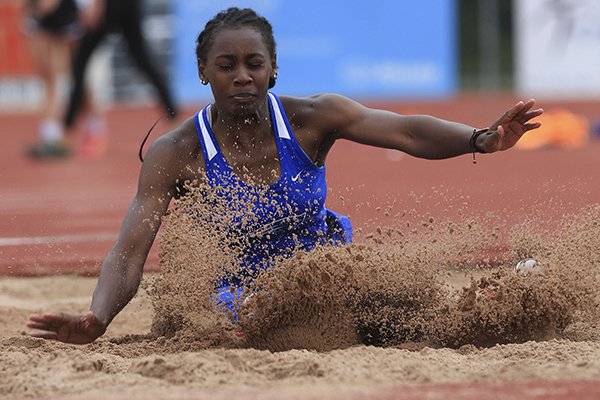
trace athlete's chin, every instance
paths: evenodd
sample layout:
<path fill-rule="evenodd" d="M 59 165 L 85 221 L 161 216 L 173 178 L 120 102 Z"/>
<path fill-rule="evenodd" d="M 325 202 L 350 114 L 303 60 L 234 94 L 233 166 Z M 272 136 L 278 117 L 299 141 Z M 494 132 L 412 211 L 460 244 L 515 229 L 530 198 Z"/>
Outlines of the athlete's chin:
<path fill-rule="evenodd" d="M 243 117 L 246 116 L 255 115 L 257 111 L 258 108 L 256 103 L 238 103 L 232 105 L 231 110 L 233 114 L 236 114 Z"/>

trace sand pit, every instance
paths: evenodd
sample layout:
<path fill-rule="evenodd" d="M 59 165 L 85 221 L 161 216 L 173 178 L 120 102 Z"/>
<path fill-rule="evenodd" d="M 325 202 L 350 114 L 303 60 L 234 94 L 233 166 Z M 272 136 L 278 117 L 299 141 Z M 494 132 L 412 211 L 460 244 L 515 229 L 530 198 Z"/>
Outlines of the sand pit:
<path fill-rule="evenodd" d="M 586 340 L 553 339 L 548 341 L 501 345 L 488 348 L 477 348 L 469 345 L 454 349 L 444 348 L 415 350 L 371 347 L 362 345 L 326 352 L 295 350 L 273 353 L 266 350 L 242 349 L 208 349 L 196 351 L 165 352 L 159 342 L 122 341 L 123 334 L 144 334 L 149 331 L 152 320 L 152 308 L 146 296 L 139 296 L 117 317 L 104 338 L 92 345 L 74 346 L 21 336 L 27 313 L 50 309 L 85 310 L 96 279 L 71 276 L 46 278 L 0 278 L 1 293 L 0 320 L 3 333 L 0 339 L 0 394 L 9 398 L 111 398 L 128 399 L 161 398 L 275 398 L 313 399 L 320 398 L 390 398 L 396 391 L 390 387 L 400 385 L 419 385 L 421 395 L 427 391 L 447 394 L 465 392 L 462 386 L 440 388 L 437 384 L 474 382 L 480 384 L 478 393 L 489 391 L 495 387 L 482 385 L 510 382 L 551 381 L 559 382 L 540 386 L 552 389 L 553 394 L 569 388 L 562 381 L 600 381 L 600 341 L 597 335 Z M 600 394 L 589 385 L 581 394 Z M 405 393 L 413 393 L 418 398 L 412 388 Z"/>
<path fill-rule="evenodd" d="M 522 276 L 513 272 L 508 262 L 496 259 L 476 267 L 488 240 L 466 252 L 456 250 L 472 238 L 503 236 L 495 230 L 491 235 L 470 223 L 450 225 L 429 220 L 424 234 L 402 239 L 384 228 L 362 236 L 359 244 L 344 248 L 326 248 L 294 258 L 256 280 L 255 299 L 240 316 L 241 338 L 225 316 L 212 310 L 205 275 L 190 267 L 197 259 L 190 242 L 177 242 L 181 229 L 190 234 L 189 226 L 165 227 L 161 264 L 163 275 L 146 275 L 142 290 L 115 320 L 101 339 L 91 345 L 75 346 L 23 336 L 27 314 L 50 310 L 86 311 L 96 279 L 73 276 L 29 278 L 0 277 L 0 395 L 10 398 L 203 398 L 384 399 L 404 394 L 406 399 L 439 396 L 447 398 L 478 398 L 495 395 L 510 398 L 597 398 L 600 378 L 600 338 L 597 314 L 599 265 L 600 207 L 594 206 L 569 217 L 548 238 L 529 231 L 526 225 L 510 232 L 506 257 L 513 261 L 526 253 L 540 259 L 547 268 L 543 275 Z M 464 259 L 441 263 L 450 250 Z M 177 244 L 189 250 L 182 260 Z"/>

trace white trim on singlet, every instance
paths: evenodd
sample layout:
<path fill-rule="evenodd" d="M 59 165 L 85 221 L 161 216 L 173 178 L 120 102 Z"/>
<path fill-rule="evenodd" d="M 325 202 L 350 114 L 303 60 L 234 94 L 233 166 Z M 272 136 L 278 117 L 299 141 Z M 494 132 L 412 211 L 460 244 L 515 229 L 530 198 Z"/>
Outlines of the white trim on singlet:
<path fill-rule="evenodd" d="M 200 111 L 202 112 L 197 113 L 197 117 L 201 131 L 208 157 L 208 161 L 211 161 L 217 153 L 216 147 L 209 133 L 204 121 L 203 115 L 202 115 L 204 111 Z M 207 117 L 208 119 L 209 115 L 210 106 L 206 107 Z"/>
<path fill-rule="evenodd" d="M 277 127 L 278 137 L 290 140 L 291 138 L 286 124 L 282 115 L 280 106 L 274 95 L 268 92 L 268 94 L 274 113 Z M 215 144 L 212 139 L 211 135 L 209 133 L 202 114 L 204 111 L 197 113 L 197 116 L 202 135 L 206 148 L 209 161 L 213 159 L 218 152 Z M 208 122 L 212 125 L 212 116 L 210 110 L 211 106 L 209 104 L 205 110 Z"/>
<path fill-rule="evenodd" d="M 277 128 L 279 138 L 291 139 L 291 138 L 284 120 L 282 114 L 279 104 L 274 95 L 270 93 L 268 93 L 275 115 L 275 117 Z"/>
<path fill-rule="evenodd" d="M 212 124 L 212 111 L 211 113 L 212 104 L 208 104 L 206 108 L 206 117 L 209 125 L 212 129 L 213 122 Z"/>

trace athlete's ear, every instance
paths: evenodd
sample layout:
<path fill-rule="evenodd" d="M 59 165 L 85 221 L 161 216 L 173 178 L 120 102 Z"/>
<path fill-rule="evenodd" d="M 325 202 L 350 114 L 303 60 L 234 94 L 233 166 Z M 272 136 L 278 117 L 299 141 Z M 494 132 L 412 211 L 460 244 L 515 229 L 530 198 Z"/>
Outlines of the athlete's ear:
<path fill-rule="evenodd" d="M 273 57 L 273 59 L 271 61 L 271 66 L 273 70 L 273 72 L 276 72 L 278 69 L 276 57 L 276 53 Z"/>
<path fill-rule="evenodd" d="M 272 69 L 271 76 L 269 77 L 269 81 L 268 88 L 271 89 L 275 86 L 278 75 L 278 69 L 276 61 L 276 57 L 274 57 L 271 63 Z"/>
<path fill-rule="evenodd" d="M 208 84 L 208 80 L 205 75 L 206 67 L 199 59 L 198 62 L 198 75 L 201 83 L 204 85 Z"/>

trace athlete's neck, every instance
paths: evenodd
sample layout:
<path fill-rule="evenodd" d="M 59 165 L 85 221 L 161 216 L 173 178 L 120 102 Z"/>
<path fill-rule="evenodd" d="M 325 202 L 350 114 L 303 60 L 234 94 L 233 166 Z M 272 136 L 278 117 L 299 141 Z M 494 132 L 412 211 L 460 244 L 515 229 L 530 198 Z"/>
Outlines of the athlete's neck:
<path fill-rule="evenodd" d="M 266 103 L 263 107 L 259 107 L 252 112 L 244 113 L 237 113 L 233 114 L 225 112 L 214 104 L 211 106 L 212 126 L 214 132 L 234 140 L 244 139 L 244 141 L 260 141 L 266 136 L 271 136 L 272 130 L 268 105 Z"/>

